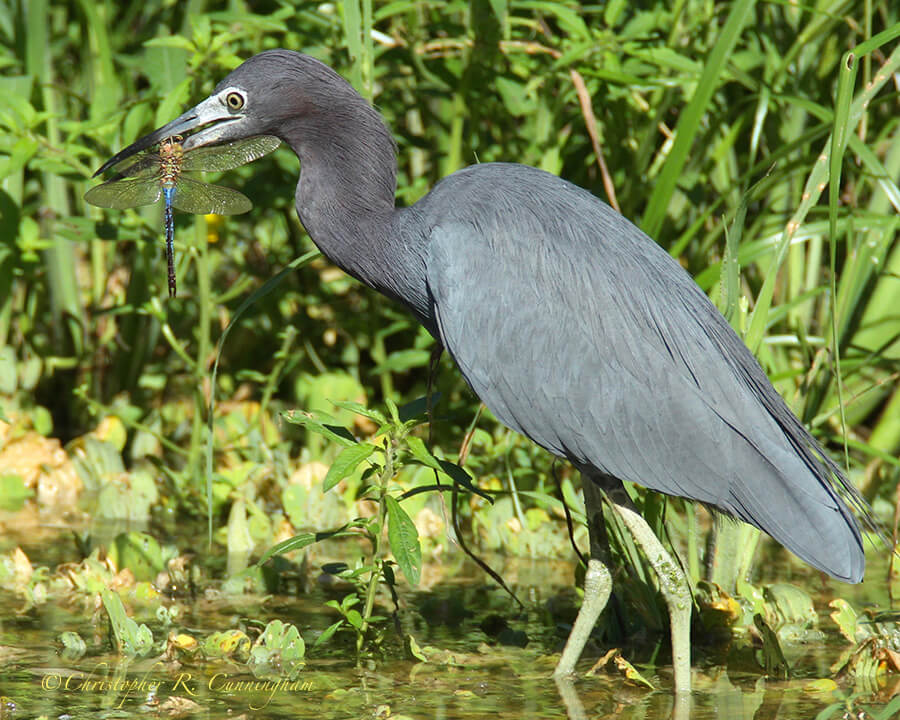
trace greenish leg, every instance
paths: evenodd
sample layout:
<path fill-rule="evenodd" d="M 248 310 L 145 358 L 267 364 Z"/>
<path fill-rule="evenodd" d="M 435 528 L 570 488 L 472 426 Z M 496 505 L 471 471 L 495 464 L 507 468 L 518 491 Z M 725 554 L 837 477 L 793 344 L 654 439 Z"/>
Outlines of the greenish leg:
<path fill-rule="evenodd" d="M 692 605 L 690 590 L 685 576 L 679 564 L 674 561 L 641 515 L 631 508 L 623 504 L 613 503 L 613 507 L 625 524 L 635 541 L 639 545 L 658 576 L 661 591 L 668 608 L 670 621 L 675 693 L 686 694 L 691 690 L 690 639 L 690 628 Z"/>
<path fill-rule="evenodd" d="M 588 563 L 587 571 L 585 577 L 583 602 L 569 636 L 559 662 L 554 672 L 555 677 L 572 673 L 601 612 L 606 606 L 611 590 L 612 582 L 610 573 L 604 564 L 597 559 L 591 558 Z"/>
<path fill-rule="evenodd" d="M 583 487 L 591 548 L 584 588 L 584 599 L 553 677 L 559 678 L 572 673 L 600 614 L 607 604 L 612 585 L 611 576 L 607 566 L 609 561 L 608 543 L 602 515 L 603 500 L 605 496 L 647 558 L 659 578 L 659 585 L 668 609 L 670 621 L 675 694 L 687 696 L 691 689 L 690 662 L 690 625 L 692 609 L 692 600 L 687 580 L 678 563 L 673 560 L 642 516 L 633 509 L 630 500 L 619 482 L 602 475 L 592 479 L 591 475 L 583 474 Z"/>
<path fill-rule="evenodd" d="M 612 579 L 605 562 L 608 556 L 608 547 L 602 515 L 602 491 L 589 477 L 583 476 L 583 486 L 591 549 L 584 584 L 584 595 L 582 604 L 554 674 L 557 678 L 572 674 L 599 616 L 607 604 L 612 589 Z"/>

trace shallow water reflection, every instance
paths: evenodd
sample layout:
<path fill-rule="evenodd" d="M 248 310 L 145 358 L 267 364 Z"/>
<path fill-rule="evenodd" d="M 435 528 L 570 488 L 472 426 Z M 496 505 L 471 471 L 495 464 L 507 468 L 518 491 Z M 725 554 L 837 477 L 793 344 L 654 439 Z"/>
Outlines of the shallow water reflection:
<path fill-rule="evenodd" d="M 884 720 L 900 709 L 890 703 L 900 692 L 897 676 L 883 674 L 867 682 L 842 677 L 831 683 L 831 666 L 848 646 L 827 616 L 827 602 L 838 594 L 859 605 L 874 603 L 886 607 L 885 567 L 873 558 L 868 582 L 856 588 L 829 582 L 791 566 L 789 580 L 807 588 L 817 587 L 816 600 L 825 641 L 806 644 L 792 658 L 793 680 L 764 678 L 750 644 L 742 649 L 697 645 L 691 698 L 677 702 L 670 692 L 671 673 L 664 639 L 650 633 L 625 645 L 623 652 L 658 690 L 643 688 L 605 671 L 558 685 L 550 677 L 566 630 L 548 606 L 571 595 L 572 565 L 562 562 L 490 559 L 527 605 L 523 613 L 477 569 L 457 558 L 424 569 L 422 591 L 402 590 L 398 620 L 403 636 L 413 635 L 428 661 L 414 661 L 403 650 L 393 624 L 386 634 L 382 656 L 356 667 L 352 636 L 338 636 L 317 649 L 312 643 L 335 619 L 325 602 L 341 590 L 313 581 L 305 593 L 286 595 L 222 595 L 211 581 L 197 597 L 157 598 L 154 603 L 125 598 L 129 615 L 152 630 L 156 645 L 152 656 L 128 661 L 110 651 L 108 620 L 90 592 L 55 595 L 45 602 L 27 602 L 21 594 L 0 588 L 0 718 L 66 717 L 77 718 L 145 716 L 149 713 L 206 717 L 335 718 L 571 718 L 781 720 L 854 717 L 862 709 L 874 720 Z M 306 665 L 293 679 L 259 679 L 248 673 L 247 664 L 171 654 L 164 639 L 176 632 L 202 638 L 217 630 L 240 627 L 253 637 L 273 617 L 296 624 L 307 643 Z M 59 634 L 76 631 L 86 643 L 87 653 L 77 661 L 60 654 Z M 56 561 L 65 559 L 66 536 L 61 535 L 53 550 Z M 528 640 L 524 648 L 506 644 L 504 639 Z M 15 547 L 6 536 L 0 554 Z M 658 650 L 659 666 L 645 664 Z M 591 665 L 588 657 L 578 667 L 583 674 Z"/>

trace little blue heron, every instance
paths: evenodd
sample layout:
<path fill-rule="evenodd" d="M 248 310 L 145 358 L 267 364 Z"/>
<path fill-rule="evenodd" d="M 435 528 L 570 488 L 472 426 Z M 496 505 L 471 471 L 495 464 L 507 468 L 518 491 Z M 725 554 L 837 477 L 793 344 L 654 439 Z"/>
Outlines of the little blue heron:
<path fill-rule="evenodd" d="M 292 51 L 272 50 L 255 55 L 229 74 L 201 104 L 117 154 L 100 171 L 171 136 L 185 135 L 184 149 L 273 135 L 293 149 L 302 164 L 295 195 L 297 213 L 314 242 L 336 265 L 369 287 L 405 305 L 454 359 L 471 388 L 501 422 L 571 463 L 581 472 L 591 542 L 584 600 L 555 674 L 570 674 L 611 591 L 601 510 L 606 496 L 656 570 L 670 616 L 675 690 L 690 690 L 690 594 L 683 572 L 628 501 L 621 481 L 629 481 L 666 494 L 693 499 L 760 528 L 804 560 L 843 582 L 860 582 L 865 563 L 860 530 L 848 503 L 865 513 L 862 498 L 775 391 L 754 357 L 694 281 L 669 254 L 620 214 L 589 192 L 546 172 L 518 164 L 488 163 L 462 169 L 439 182 L 429 194 L 409 208 L 395 208 L 396 165 L 394 140 L 379 114 L 337 73 L 316 59 Z"/>

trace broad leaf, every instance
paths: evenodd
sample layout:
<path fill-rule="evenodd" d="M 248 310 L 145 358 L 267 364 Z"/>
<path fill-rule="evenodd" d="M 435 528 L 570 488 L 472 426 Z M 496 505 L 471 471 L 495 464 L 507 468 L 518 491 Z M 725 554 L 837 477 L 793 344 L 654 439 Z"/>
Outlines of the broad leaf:
<path fill-rule="evenodd" d="M 327 492 L 354 471 L 359 464 L 379 448 L 369 443 L 360 443 L 343 449 L 329 469 L 323 481 L 323 492 Z"/>
<path fill-rule="evenodd" d="M 387 495 L 386 502 L 388 517 L 388 538 L 391 550 L 398 564 L 411 586 L 417 586 L 420 577 L 421 565 L 421 550 L 417 531 L 413 521 L 395 498 Z"/>

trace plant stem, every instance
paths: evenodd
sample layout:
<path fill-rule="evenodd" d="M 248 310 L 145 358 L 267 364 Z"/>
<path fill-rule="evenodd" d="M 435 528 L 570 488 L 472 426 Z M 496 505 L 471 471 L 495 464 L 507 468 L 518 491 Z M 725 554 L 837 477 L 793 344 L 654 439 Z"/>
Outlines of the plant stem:
<path fill-rule="evenodd" d="M 362 626 L 357 638 L 357 656 L 359 659 L 365 634 L 368 629 L 374 606 L 378 583 L 382 573 L 383 562 L 383 545 L 381 541 L 387 520 L 386 496 L 389 484 L 393 476 L 394 450 L 394 438 L 392 434 L 386 438 L 384 454 L 385 460 L 383 469 L 379 477 L 379 503 L 378 514 L 379 524 L 377 532 L 373 536 L 373 565 L 366 593 L 366 601 L 363 616 Z"/>

